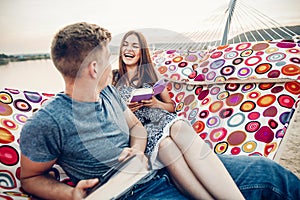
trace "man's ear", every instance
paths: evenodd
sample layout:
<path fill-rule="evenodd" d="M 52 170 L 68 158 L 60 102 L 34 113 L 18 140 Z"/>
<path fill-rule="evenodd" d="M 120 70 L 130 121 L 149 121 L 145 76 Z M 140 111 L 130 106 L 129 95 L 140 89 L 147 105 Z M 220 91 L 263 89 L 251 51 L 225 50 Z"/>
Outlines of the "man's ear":
<path fill-rule="evenodd" d="M 88 67 L 90 76 L 94 78 L 97 78 L 98 72 L 97 66 L 97 62 L 96 61 L 92 61 L 92 63 L 91 61 Z"/>

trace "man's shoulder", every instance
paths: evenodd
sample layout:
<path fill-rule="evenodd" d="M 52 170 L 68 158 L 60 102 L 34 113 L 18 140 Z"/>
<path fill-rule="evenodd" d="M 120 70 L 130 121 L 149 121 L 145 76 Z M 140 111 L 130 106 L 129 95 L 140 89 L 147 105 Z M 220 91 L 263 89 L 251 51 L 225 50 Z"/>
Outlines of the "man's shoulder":
<path fill-rule="evenodd" d="M 54 116 L 59 113 L 62 113 L 62 110 L 65 110 L 68 105 L 67 101 L 64 99 L 62 95 L 58 94 L 57 95 L 46 101 L 39 110 L 36 111 L 31 118 L 47 118 L 53 116 Z"/>
<path fill-rule="evenodd" d="M 116 90 L 114 86 L 112 85 L 108 85 L 101 91 L 106 92 L 114 92 Z"/>
<path fill-rule="evenodd" d="M 67 100 L 65 98 L 63 94 L 59 93 L 60 94 L 57 94 L 50 99 L 45 102 L 41 108 L 41 109 L 54 111 L 55 110 L 66 105 L 67 104 Z"/>
<path fill-rule="evenodd" d="M 105 95 L 109 97 L 110 98 L 116 98 L 118 93 L 118 92 L 114 86 L 112 85 L 107 85 L 101 92 L 102 95 Z"/>
<path fill-rule="evenodd" d="M 119 93 L 115 87 L 111 85 L 108 85 L 106 88 L 101 91 L 100 97 L 106 102 L 111 105 L 116 106 L 116 105 L 120 106 L 122 110 L 125 110 L 127 106 L 124 102 Z M 115 106 L 114 108 L 116 108 Z"/>
<path fill-rule="evenodd" d="M 57 128 L 61 122 L 65 119 L 67 115 L 66 108 L 62 108 L 66 106 L 67 102 L 63 100 L 60 96 L 61 95 L 56 95 L 43 104 L 43 105 L 39 110 L 35 111 L 31 117 L 27 119 L 27 120 L 22 129 L 22 135 L 26 134 L 27 133 L 32 135 L 32 130 L 40 130 L 42 126 L 44 128 L 42 129 L 47 129 L 51 130 L 55 127 Z"/>

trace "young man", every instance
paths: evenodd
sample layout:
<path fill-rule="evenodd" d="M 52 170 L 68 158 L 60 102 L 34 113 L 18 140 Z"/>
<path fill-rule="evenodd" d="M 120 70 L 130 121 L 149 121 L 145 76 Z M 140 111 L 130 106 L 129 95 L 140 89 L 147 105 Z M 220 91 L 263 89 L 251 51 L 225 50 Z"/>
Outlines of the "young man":
<path fill-rule="evenodd" d="M 21 155 L 21 183 L 25 191 L 44 199 L 81 199 L 85 197 L 87 189 L 97 184 L 98 179 L 94 179 L 116 165 L 121 161 L 133 154 L 137 154 L 143 159 L 146 142 L 146 131 L 118 94 L 115 88 L 107 85 L 107 79 L 111 71 L 109 60 L 110 53 L 108 47 L 111 36 L 108 31 L 96 25 L 87 23 L 77 23 L 65 27 L 56 34 L 52 43 L 51 54 L 54 64 L 63 76 L 65 83 L 65 92 L 58 94 L 28 120 L 22 130 L 20 139 Z M 261 198 L 272 199 L 299 199 L 300 182 L 297 177 L 274 162 L 263 158 L 237 157 L 233 158 L 224 156 L 219 156 L 222 161 L 246 199 L 257 199 Z M 162 169 L 155 172 L 140 184 L 135 185 L 131 191 L 123 195 L 122 199 L 186 199 L 170 181 L 169 175 Z M 76 185 L 74 188 L 59 182 L 51 177 L 47 171 L 56 163 L 61 166 Z"/>
<path fill-rule="evenodd" d="M 107 84 L 107 80 L 111 71 L 111 67 L 109 63 L 110 52 L 107 46 L 112 37 L 107 30 L 93 24 L 83 23 L 77 23 L 65 27 L 55 35 L 51 49 L 51 54 L 54 64 L 64 78 L 65 84 L 65 92 L 58 94 L 55 98 L 48 102 L 46 106 L 38 111 L 26 124 L 22 130 L 20 141 L 21 153 L 21 184 L 25 191 L 45 199 L 82 199 L 86 194 L 86 189 L 95 185 L 99 181 L 93 178 L 97 177 L 116 165 L 121 161 L 133 154 L 143 155 L 146 145 L 146 131 L 140 122 L 121 99 L 115 89 Z M 158 175 L 154 172 L 149 179 L 154 178 L 139 185 L 144 188 L 142 194 L 146 197 L 164 199 L 185 199 L 172 184 L 168 184 L 169 180 L 164 172 Z M 76 185 L 75 189 L 71 187 L 54 180 L 47 172 L 56 162 L 61 166 Z M 137 193 L 134 199 L 141 194 Z"/>

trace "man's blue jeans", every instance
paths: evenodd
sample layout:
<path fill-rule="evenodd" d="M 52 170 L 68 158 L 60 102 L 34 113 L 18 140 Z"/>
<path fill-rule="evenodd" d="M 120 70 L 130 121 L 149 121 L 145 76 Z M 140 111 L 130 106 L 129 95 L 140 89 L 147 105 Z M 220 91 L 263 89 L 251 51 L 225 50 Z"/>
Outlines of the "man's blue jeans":
<path fill-rule="evenodd" d="M 269 199 L 267 200 L 276 199 L 287 199 L 291 200 L 300 199 L 300 182 L 299 178 L 273 161 L 263 157 L 235 156 L 219 155 L 219 157 L 235 181 L 245 198 L 250 200 Z M 159 173 L 150 181 L 144 184 L 136 185 L 131 191 L 124 195 L 122 199 L 132 199 L 136 200 L 139 199 L 148 200 L 160 199 L 158 200 L 167 199 L 187 199 L 177 190 L 170 180 L 165 170 Z"/>
<path fill-rule="evenodd" d="M 134 186 L 133 189 L 123 196 L 122 197 L 121 199 L 132 200 L 174 200 L 187 200 L 187 198 L 181 193 L 176 188 L 173 184 L 165 168 L 161 169 L 160 169 L 158 173 L 151 180 L 146 183 L 137 185 Z"/>
<path fill-rule="evenodd" d="M 273 161 L 264 157 L 260 157 L 238 156 L 237 157 L 226 155 L 220 155 L 219 157 L 229 172 L 239 188 L 242 193 L 246 199 L 269 199 L 267 200 L 276 199 L 286 199 L 293 200 L 300 199 L 300 179 L 292 173 Z"/>

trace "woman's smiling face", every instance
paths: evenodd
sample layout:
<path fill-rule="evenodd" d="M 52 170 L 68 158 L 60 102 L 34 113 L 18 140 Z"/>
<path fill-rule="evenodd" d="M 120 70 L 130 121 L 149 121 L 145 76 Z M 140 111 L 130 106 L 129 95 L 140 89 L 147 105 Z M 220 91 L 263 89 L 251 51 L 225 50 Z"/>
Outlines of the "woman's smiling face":
<path fill-rule="evenodd" d="M 140 58 L 141 52 L 139 41 L 137 36 L 132 34 L 133 35 L 130 35 L 125 39 L 123 44 L 122 45 L 122 59 L 126 66 L 132 66 L 137 65 Z"/>

